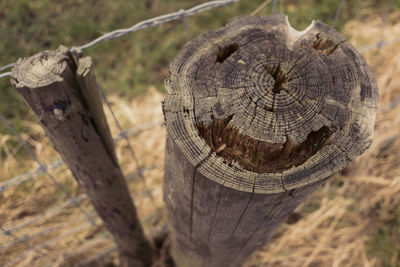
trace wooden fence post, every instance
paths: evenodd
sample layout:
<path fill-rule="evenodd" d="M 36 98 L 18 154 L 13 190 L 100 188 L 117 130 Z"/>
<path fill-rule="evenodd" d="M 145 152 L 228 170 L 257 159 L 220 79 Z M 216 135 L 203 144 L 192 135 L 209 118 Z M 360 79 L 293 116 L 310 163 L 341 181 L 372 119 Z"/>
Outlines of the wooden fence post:
<path fill-rule="evenodd" d="M 48 136 L 72 172 L 75 178 L 84 189 L 98 214 L 103 220 L 106 227 L 115 239 L 116 243 L 129 266 L 150 266 L 152 259 L 152 252 L 149 244 L 144 235 L 132 200 L 125 180 L 118 164 L 113 145 L 113 141 L 108 127 L 100 99 L 90 57 L 81 58 L 77 67 L 67 48 L 61 47 L 55 51 L 47 51 L 25 59 L 18 60 L 12 72 L 12 83 L 38 117 Z"/>
<path fill-rule="evenodd" d="M 167 133 L 164 195 L 172 227 L 172 255 L 177 266 L 240 266 L 251 253 L 265 245 L 275 230 L 290 213 L 311 193 L 328 178 L 342 169 L 369 147 L 372 141 L 378 96 L 376 83 L 371 71 L 359 53 L 335 30 L 323 23 L 315 21 L 305 31 L 299 32 L 291 28 L 286 17 L 281 14 L 268 17 L 239 16 L 224 28 L 211 32 L 192 41 L 185 46 L 170 66 L 170 76 L 166 83 L 168 94 L 163 104 Z"/>

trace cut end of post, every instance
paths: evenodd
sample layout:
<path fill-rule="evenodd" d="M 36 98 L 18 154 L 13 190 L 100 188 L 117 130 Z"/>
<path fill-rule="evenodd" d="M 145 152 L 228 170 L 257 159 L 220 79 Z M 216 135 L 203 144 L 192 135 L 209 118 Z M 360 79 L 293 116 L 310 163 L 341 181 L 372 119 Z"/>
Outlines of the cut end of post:
<path fill-rule="evenodd" d="M 224 28 L 211 32 L 188 43 L 170 66 L 170 77 L 167 83 L 168 95 L 163 105 L 168 133 L 187 158 L 200 173 L 212 180 L 228 187 L 247 192 L 276 193 L 305 186 L 327 178 L 345 167 L 348 163 L 367 149 L 372 141 L 373 129 L 378 99 L 377 87 L 372 73 L 361 55 L 332 28 L 324 23 L 313 21 L 304 31 L 297 31 L 291 27 L 286 16 L 275 15 L 268 17 L 256 17 L 246 16 L 238 17 Z"/>
<path fill-rule="evenodd" d="M 23 58 L 18 60 L 16 64 L 19 67 L 14 67 L 12 71 L 12 83 L 16 88 L 20 88 L 26 86 L 30 86 L 34 84 L 38 87 L 44 87 L 56 82 L 62 82 L 63 80 L 62 74 L 69 71 L 66 65 L 71 65 L 72 68 L 73 63 L 68 61 L 68 57 L 62 55 L 69 50 L 65 47 L 61 46 L 55 51 L 45 51 L 34 56 L 27 58 Z"/>

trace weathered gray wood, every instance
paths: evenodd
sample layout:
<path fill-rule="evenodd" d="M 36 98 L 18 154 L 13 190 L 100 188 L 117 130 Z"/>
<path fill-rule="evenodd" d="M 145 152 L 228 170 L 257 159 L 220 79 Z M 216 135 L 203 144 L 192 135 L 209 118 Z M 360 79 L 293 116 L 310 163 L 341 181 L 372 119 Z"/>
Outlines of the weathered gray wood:
<path fill-rule="evenodd" d="M 82 57 L 78 68 L 65 46 L 55 51 L 46 51 L 32 57 L 18 60 L 12 72 L 12 83 L 38 117 L 48 136 L 70 169 L 78 183 L 83 187 L 95 209 L 112 235 L 129 266 L 150 266 L 152 254 L 149 243 L 145 238 L 132 200 L 125 180 L 119 167 L 113 146 L 113 143 L 99 96 L 91 59 Z"/>
<path fill-rule="evenodd" d="M 376 83 L 371 71 L 359 53 L 334 29 L 316 20 L 305 31 L 299 32 L 291 28 L 286 17 L 281 14 L 268 17 L 238 17 L 224 28 L 211 32 L 192 41 L 185 46 L 170 66 L 170 76 L 166 83 L 168 94 L 163 104 L 163 108 L 167 129 L 166 160 L 164 182 L 164 196 L 172 226 L 172 253 L 177 266 L 240 266 L 251 253 L 265 244 L 287 215 L 321 184 L 368 148 L 372 141 L 378 96 Z"/>

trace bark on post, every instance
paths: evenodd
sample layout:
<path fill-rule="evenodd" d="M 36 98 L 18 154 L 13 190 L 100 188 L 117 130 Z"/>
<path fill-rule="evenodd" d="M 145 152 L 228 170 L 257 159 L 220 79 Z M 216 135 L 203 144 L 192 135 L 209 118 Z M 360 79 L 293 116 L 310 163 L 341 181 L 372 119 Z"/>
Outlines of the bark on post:
<path fill-rule="evenodd" d="M 372 73 L 359 53 L 336 30 L 316 20 L 302 32 L 293 30 L 284 15 L 275 15 L 266 18 L 245 16 L 237 18 L 225 27 L 195 39 L 186 45 L 170 66 L 170 76 L 166 83 L 168 94 L 163 104 L 167 130 L 166 160 L 164 183 L 164 195 L 172 226 L 172 255 L 178 266 L 240 266 L 250 254 L 264 245 L 282 221 L 312 192 L 329 177 L 342 169 L 369 147 L 372 141 L 376 110 L 378 100 L 377 87 Z"/>
<path fill-rule="evenodd" d="M 107 229 L 113 236 L 120 250 L 129 266 L 150 266 L 152 253 L 148 242 L 145 238 L 137 216 L 136 211 L 125 180 L 119 167 L 113 145 L 113 141 L 106 120 L 99 95 L 97 85 L 92 67 L 92 62 L 89 57 L 81 58 L 78 67 L 68 51 L 64 46 L 55 51 L 46 51 L 29 58 L 19 60 L 12 72 L 12 83 L 38 117 L 47 135 L 70 169 L 78 183 L 83 187 L 95 209 L 104 222 Z"/>

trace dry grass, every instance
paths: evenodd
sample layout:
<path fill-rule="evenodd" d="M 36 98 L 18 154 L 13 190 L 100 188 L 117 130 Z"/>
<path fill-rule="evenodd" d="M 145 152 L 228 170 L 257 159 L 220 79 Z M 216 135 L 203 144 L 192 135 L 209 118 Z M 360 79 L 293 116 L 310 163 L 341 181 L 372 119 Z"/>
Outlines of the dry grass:
<path fill-rule="evenodd" d="M 395 244 L 400 225 L 387 225 L 392 222 L 394 209 L 400 205 L 400 114 L 400 105 L 392 106 L 392 101 L 400 97 L 400 59 L 400 44 L 393 44 L 380 50 L 378 55 L 375 49 L 364 54 L 369 64 L 374 66 L 380 91 L 380 111 L 377 117 L 375 139 L 370 149 L 350 166 L 330 180 L 295 211 L 280 228 L 270 244 L 262 251 L 255 253 L 248 266 L 379 266 L 400 264 L 399 247 L 394 247 L 389 259 L 378 252 L 374 236 L 383 227 L 398 229 L 388 236 Z M 36 251 L 27 249 L 26 245 L 14 241 L 13 237 L 0 236 L 0 265 L 2 266 L 23 255 L 14 265 L 19 266 L 72 266 L 114 246 L 113 242 L 109 239 L 86 199 L 80 199 L 79 204 L 86 213 L 98 222 L 98 226 L 91 226 L 80 210 L 70 206 L 48 215 L 40 217 L 44 212 L 66 201 L 66 196 L 56 188 L 45 174 L 32 181 L 5 190 L 0 196 L 0 221 L 3 228 L 16 227 L 35 219 L 33 223 L 14 232 L 18 237 L 31 236 L 26 242 L 31 246 L 38 247 Z M 125 140 L 116 142 L 116 150 L 123 170 L 128 177 L 133 176 L 129 183 L 140 217 L 145 218 L 152 215 L 144 224 L 145 230 L 149 235 L 161 230 L 165 221 L 161 188 L 163 171 L 165 131 L 164 127 L 157 127 L 138 133 L 130 139 L 142 167 L 157 166 L 145 172 L 145 183 L 136 175 L 131 175 L 136 169 Z M 110 100 L 124 129 L 163 119 L 160 104 L 163 96 L 154 89 L 148 94 L 129 102 L 116 96 L 110 96 Z M 1 134 L 0 143 L 6 154 L 0 160 L 0 177 L 4 180 L 38 165 L 16 155 L 20 147 L 13 147 L 8 144 L 16 137 Z M 379 41 L 381 21 L 379 16 L 371 16 L 366 22 L 350 21 L 345 28 L 345 32 L 356 47 Z M 49 162 L 58 157 L 40 127 L 34 122 L 24 122 L 29 131 L 21 134 L 42 161 Z M 51 172 L 74 198 L 82 193 L 66 168 L 62 167 Z M 383 33 L 386 40 L 400 36 L 400 14 L 391 14 Z M 104 262 L 118 263 L 116 252 L 106 255 Z M 107 115 L 114 136 L 119 132 L 106 108 Z M 146 188 L 151 189 L 154 201 L 144 192 Z M 56 238 L 61 238 L 50 244 L 44 243 Z M 100 262 L 93 262 L 95 267 Z M 42 232 L 48 228 L 52 231 Z"/>
<path fill-rule="evenodd" d="M 50 263 L 63 266 L 73 265 L 89 257 L 114 245 L 105 232 L 100 220 L 92 210 L 87 199 L 82 198 L 77 201 L 84 212 L 71 205 L 45 216 L 41 215 L 68 200 L 65 194 L 56 187 L 45 174 L 35 179 L 7 189 L 0 196 L 1 224 L 4 229 L 23 226 L 33 220 L 36 221 L 26 227 L 22 227 L 13 233 L 19 237 L 31 237 L 25 242 L 39 249 L 32 251 L 27 250 L 26 246 L 20 242 L 15 242 L 13 237 L 6 237 L 2 235 L 0 239 L 0 265 L 8 264 L 11 259 L 16 259 L 20 255 L 24 256 L 16 262 L 18 266 L 25 266 L 29 265 L 40 266 Z M 146 232 L 153 235 L 161 230 L 165 217 L 161 192 L 162 169 L 164 158 L 165 129 L 159 124 L 150 129 L 137 132 L 131 141 L 141 168 L 152 168 L 144 171 L 145 183 L 136 172 L 137 167 L 132 158 L 125 139 L 120 139 L 116 144 L 116 152 L 123 170 L 129 179 L 129 186 L 137 206 L 140 218 L 145 218 L 144 227 Z M 152 122 L 159 122 L 163 120 L 160 105 L 163 96 L 154 89 L 150 87 L 149 94 L 136 99 L 131 102 L 127 102 L 115 96 L 110 96 L 109 100 L 122 127 L 126 129 Z M 48 163 L 58 157 L 38 123 L 25 122 L 30 131 L 20 135 L 31 147 L 41 161 Z M 16 138 L 12 136 L 1 135 L 1 140 L 7 154 L 1 161 L 1 177 L 8 178 L 18 174 L 27 169 L 33 169 L 38 166 L 35 162 L 18 160 L 13 156 L 20 147 L 8 147 L 8 140 Z M 82 196 L 77 184 L 65 166 L 50 172 L 72 197 Z M 119 132 L 107 107 L 106 113 L 114 137 Z M 85 213 L 95 220 L 98 226 L 92 226 L 87 219 Z M 50 244 L 43 244 L 54 239 L 60 239 Z M 45 233 L 46 228 L 51 231 Z"/>

